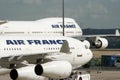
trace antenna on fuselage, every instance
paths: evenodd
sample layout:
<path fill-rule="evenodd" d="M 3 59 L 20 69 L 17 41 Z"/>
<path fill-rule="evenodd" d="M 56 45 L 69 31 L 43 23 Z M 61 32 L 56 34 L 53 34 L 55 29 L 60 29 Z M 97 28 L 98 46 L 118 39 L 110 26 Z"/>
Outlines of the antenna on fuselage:
<path fill-rule="evenodd" d="M 64 19 L 64 0 L 62 0 L 62 19 L 63 31 L 63 36 L 65 36 L 65 32 Z"/>

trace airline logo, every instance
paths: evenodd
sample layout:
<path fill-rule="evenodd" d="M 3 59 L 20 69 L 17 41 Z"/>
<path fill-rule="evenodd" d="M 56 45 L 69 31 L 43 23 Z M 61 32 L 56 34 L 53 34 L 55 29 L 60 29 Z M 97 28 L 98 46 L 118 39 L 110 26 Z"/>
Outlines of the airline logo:
<path fill-rule="evenodd" d="M 54 44 L 55 45 L 59 44 L 63 44 L 65 40 L 6 40 L 6 44 L 9 45 L 50 45 Z"/>
<path fill-rule="evenodd" d="M 55 24 L 54 24 L 50 26 L 52 26 L 52 28 L 63 28 L 63 25 Z M 74 24 L 68 24 L 70 25 L 66 24 L 65 27 L 66 28 L 76 28 L 76 25 Z"/>

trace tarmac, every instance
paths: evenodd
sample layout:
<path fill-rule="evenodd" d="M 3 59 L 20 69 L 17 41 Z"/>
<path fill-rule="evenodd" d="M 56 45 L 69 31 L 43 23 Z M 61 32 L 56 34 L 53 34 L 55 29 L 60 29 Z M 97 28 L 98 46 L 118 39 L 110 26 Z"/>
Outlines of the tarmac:
<path fill-rule="evenodd" d="M 115 69 L 109 69 L 111 68 L 107 69 L 101 69 L 97 68 L 99 69 L 85 69 L 81 70 L 83 74 L 89 73 L 91 78 L 89 79 L 92 80 L 120 80 L 120 69 L 116 70 L 118 69 L 113 70 Z"/>
<path fill-rule="evenodd" d="M 94 69 L 80 69 L 80 70 L 82 73 L 83 74 L 89 73 L 91 78 L 90 80 L 120 80 L 120 69 L 116 70 L 118 69 L 113 70 L 115 69 L 109 69 L 111 68 L 107 69 L 103 69 L 98 68 Z M 0 76 L 0 80 L 11 80 L 9 77 L 9 75 L 2 75 L 4 76 Z"/>
<path fill-rule="evenodd" d="M 93 53 L 93 58 L 101 58 L 102 55 L 120 55 L 120 49 L 91 49 Z"/>

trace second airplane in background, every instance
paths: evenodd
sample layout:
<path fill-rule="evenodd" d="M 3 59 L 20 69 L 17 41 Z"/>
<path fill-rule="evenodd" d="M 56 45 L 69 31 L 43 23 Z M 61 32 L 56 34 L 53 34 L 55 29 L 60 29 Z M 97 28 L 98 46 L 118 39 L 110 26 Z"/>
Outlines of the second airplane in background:
<path fill-rule="evenodd" d="M 47 36 L 45 35 L 52 36 L 50 35 L 55 36 L 62 36 L 63 31 L 62 18 L 46 18 L 42 19 L 34 21 L 4 21 L 2 22 L 1 20 L 0 24 L 1 22 L 0 29 L 0 34 L 24 34 L 40 35 L 45 36 L 43 35 Z M 82 31 L 78 24 L 76 23 L 74 19 L 69 18 L 65 18 L 65 36 L 75 37 L 78 36 L 82 36 Z"/>
<path fill-rule="evenodd" d="M 34 21 L 0 21 L 0 34 L 3 35 L 17 35 L 15 34 L 19 35 L 20 33 L 20 35 L 24 34 L 29 35 L 27 34 L 32 35 L 37 35 L 41 36 L 39 35 L 46 36 L 62 36 L 63 34 L 63 23 L 62 18 L 45 18 L 43 19 L 42 19 Z M 103 49 L 107 47 L 108 45 L 108 40 L 105 38 L 103 37 L 109 36 L 120 36 L 118 29 L 116 32 L 116 35 L 115 34 L 109 35 L 83 35 L 82 29 L 80 27 L 76 22 L 74 19 L 70 18 L 65 18 L 65 36 L 74 37 L 80 39 L 80 40 L 88 38 L 92 41 L 93 44 L 90 45 L 94 45 L 97 48 Z M 85 44 L 89 45 L 91 44 L 87 41 L 85 41 Z"/>

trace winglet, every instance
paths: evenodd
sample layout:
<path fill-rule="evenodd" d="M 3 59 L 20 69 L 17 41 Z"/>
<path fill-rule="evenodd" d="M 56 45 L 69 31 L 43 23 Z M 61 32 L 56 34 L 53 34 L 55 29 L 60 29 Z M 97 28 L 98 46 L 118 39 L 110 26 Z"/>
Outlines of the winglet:
<path fill-rule="evenodd" d="M 67 53 L 71 52 L 70 51 L 69 45 L 67 41 L 64 41 L 64 43 L 62 45 L 60 52 Z"/>
<path fill-rule="evenodd" d="M 115 33 L 116 36 L 120 36 L 120 33 L 118 28 L 117 30 L 116 28 Z"/>

